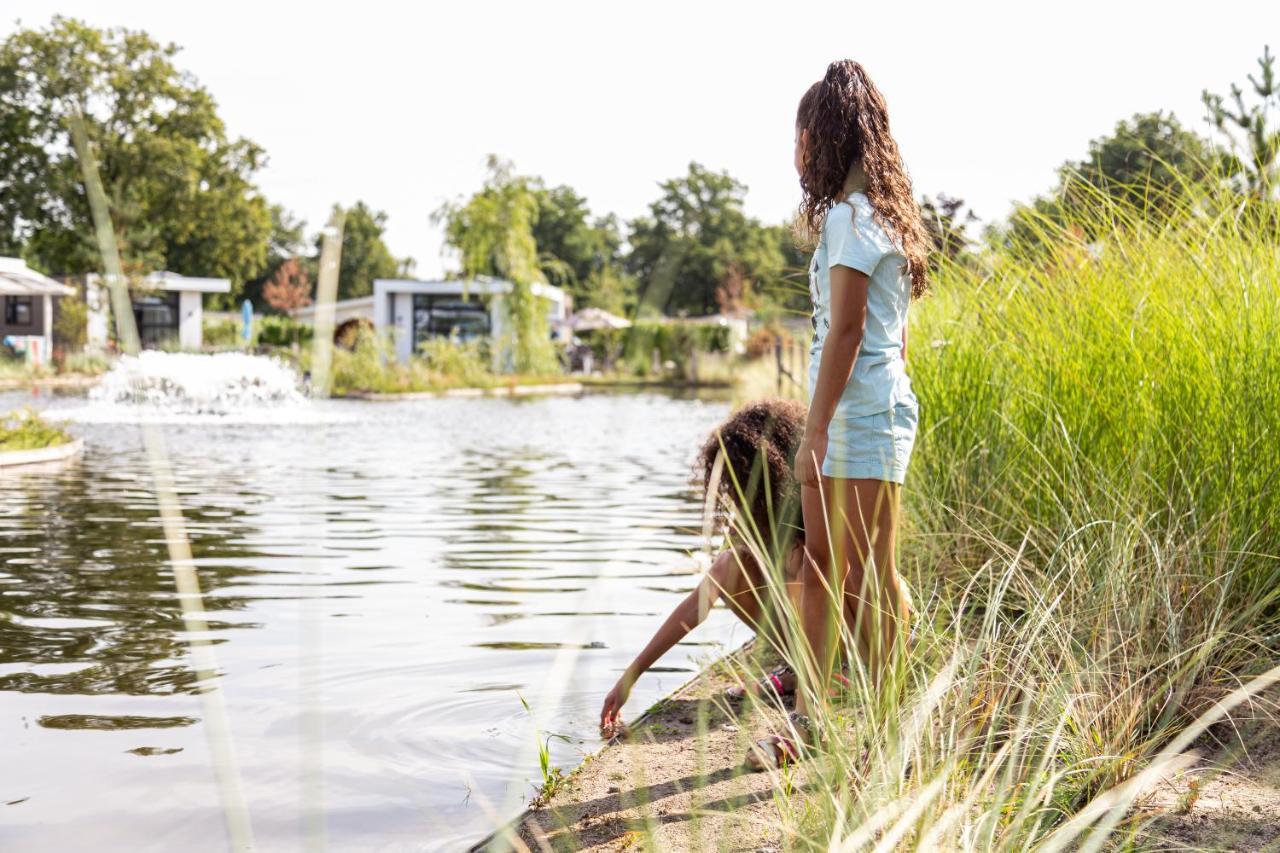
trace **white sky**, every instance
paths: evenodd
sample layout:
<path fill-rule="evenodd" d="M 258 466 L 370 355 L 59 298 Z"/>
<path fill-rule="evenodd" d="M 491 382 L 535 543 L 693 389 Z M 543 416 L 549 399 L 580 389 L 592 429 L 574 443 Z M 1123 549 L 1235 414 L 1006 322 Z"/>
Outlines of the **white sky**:
<path fill-rule="evenodd" d="M 231 131 L 262 144 L 271 158 L 259 181 L 265 195 L 320 228 L 332 203 L 362 200 L 389 213 L 388 241 L 394 254 L 414 256 L 421 278 L 442 270 L 440 233 L 428 220 L 440 203 L 477 189 L 490 151 L 514 161 L 518 170 L 572 186 L 588 198 L 594 212 L 638 216 L 657 195 L 656 182 L 683 173 L 690 159 L 727 171 L 748 185 L 747 212 L 767 221 L 783 221 L 797 204 L 797 183 L 791 162 L 795 104 L 832 58 L 861 60 L 888 98 L 893 126 L 919 193 L 960 195 L 986 220 L 1004 216 L 1012 202 L 1048 189 L 1062 160 L 1083 156 L 1088 142 L 1135 112 L 1167 108 L 1201 131 L 1200 91 L 1223 91 L 1250 72 L 1266 41 L 1280 49 L 1280 2 L 1040 2 L 728 3 L 691 0 L 618 4 L 550 2 L 363 2 L 291 4 L 232 0 L 199 4 L 145 0 L 3 0 L 0 33 L 46 24 L 55 10 L 99 26 L 124 25 L 184 47 L 177 61 L 211 90 Z"/>

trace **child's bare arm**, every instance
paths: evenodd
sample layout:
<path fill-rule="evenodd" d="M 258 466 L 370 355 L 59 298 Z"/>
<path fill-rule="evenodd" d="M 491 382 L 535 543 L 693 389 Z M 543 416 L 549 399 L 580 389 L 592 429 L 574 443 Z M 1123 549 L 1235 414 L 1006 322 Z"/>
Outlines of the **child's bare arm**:
<path fill-rule="evenodd" d="M 739 569 L 737 558 L 732 549 L 719 554 L 706 575 L 694 590 L 680 602 L 627 669 L 606 697 L 601 714 L 601 729 L 608 732 L 620 722 L 620 712 L 635 681 L 695 627 L 704 621 L 711 608 Z"/>

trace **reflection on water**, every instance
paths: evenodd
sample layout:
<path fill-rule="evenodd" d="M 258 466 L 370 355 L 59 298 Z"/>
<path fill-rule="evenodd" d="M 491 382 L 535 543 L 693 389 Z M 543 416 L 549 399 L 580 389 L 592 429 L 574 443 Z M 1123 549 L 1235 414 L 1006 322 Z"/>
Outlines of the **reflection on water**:
<path fill-rule="evenodd" d="M 567 766 L 598 745 L 593 728 L 602 696 L 666 611 L 696 580 L 699 504 L 687 485 L 694 450 L 726 406 L 647 395 L 518 400 L 442 400 L 395 404 L 328 403 L 270 421 L 176 416 L 164 425 L 208 611 L 208 632 L 190 636 L 175 598 L 164 538 L 137 428 L 98 404 L 0 394 L 0 409 L 31 403 L 68 418 L 87 444 L 83 459 L 53 474 L 6 475 L 0 481 L 0 834 L 6 850 L 75 850 L 89 838 L 102 850 L 222 850 L 226 841 L 187 643 L 212 642 L 257 839 L 262 850 L 296 850 L 309 840 L 316 815 L 328 849 L 457 850 L 490 828 L 487 805 L 510 814 L 509 790 L 527 794 L 536 773 L 535 722 L 520 699 L 542 712 L 540 728 L 571 737 L 551 742 L 555 763 Z M 629 710 L 633 715 L 683 681 L 721 643 L 744 639 L 721 611 L 636 687 Z"/>

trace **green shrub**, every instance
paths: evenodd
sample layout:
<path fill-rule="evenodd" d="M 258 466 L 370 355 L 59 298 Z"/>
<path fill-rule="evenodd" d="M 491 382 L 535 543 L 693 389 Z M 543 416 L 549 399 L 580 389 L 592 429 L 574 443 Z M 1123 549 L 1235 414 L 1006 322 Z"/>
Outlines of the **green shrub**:
<path fill-rule="evenodd" d="M 255 344 L 261 346 L 290 347 L 294 345 L 304 346 L 309 345 L 314 336 L 314 327 L 290 317 L 278 315 L 265 315 L 255 319 Z"/>
<path fill-rule="evenodd" d="M 224 319 L 213 319 L 205 318 L 202 323 L 203 347 L 213 349 L 229 349 L 241 346 L 241 324 L 238 320 Z"/>
<path fill-rule="evenodd" d="M 638 375 L 650 373 L 654 350 L 658 352 L 659 362 L 674 362 L 678 373 L 687 378 L 692 354 L 696 351 L 700 353 L 725 353 L 729 351 L 730 333 L 727 326 L 671 320 L 666 322 L 650 321 L 638 321 L 624 331 L 622 342 L 623 360 L 629 370 Z"/>
<path fill-rule="evenodd" d="M 80 352 L 66 356 L 61 366 L 62 373 L 66 373 L 96 376 L 105 373 L 110 367 L 110 362 L 103 354 Z"/>
<path fill-rule="evenodd" d="M 441 376 L 456 380 L 462 384 L 480 384 L 492 380 L 490 348 L 487 341 L 481 339 L 465 342 L 458 342 L 443 338 L 429 338 L 418 347 L 419 358 L 429 370 Z"/>
<path fill-rule="evenodd" d="M 53 328 L 55 344 L 71 351 L 77 351 L 83 348 L 87 341 L 88 305 L 79 296 L 71 296 L 58 299 Z"/>
<path fill-rule="evenodd" d="M 72 440 L 72 436 L 60 426 L 49 422 L 31 409 L 13 411 L 0 418 L 0 452 L 9 451 L 37 449 L 64 444 Z"/>
<path fill-rule="evenodd" d="M 355 391 L 392 392 L 405 390 L 397 380 L 395 368 L 395 356 L 389 341 L 378 336 L 368 328 L 362 326 L 357 329 L 355 345 L 350 349 L 335 347 L 333 351 L 332 372 L 333 393 L 341 395 Z"/>

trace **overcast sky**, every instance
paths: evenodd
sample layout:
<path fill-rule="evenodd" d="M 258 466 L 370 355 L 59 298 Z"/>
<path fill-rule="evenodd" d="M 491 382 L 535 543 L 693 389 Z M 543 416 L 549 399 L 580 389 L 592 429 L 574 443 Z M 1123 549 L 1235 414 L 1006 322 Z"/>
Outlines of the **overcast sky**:
<path fill-rule="evenodd" d="M 3 0 L 3 30 L 47 24 L 54 10 L 102 26 L 140 28 L 184 48 L 176 61 L 211 90 L 231 131 L 262 144 L 271 160 L 258 179 L 265 195 L 319 228 L 332 204 L 363 201 L 389 214 L 388 243 L 395 254 L 415 257 L 419 277 L 433 277 L 446 265 L 431 211 L 480 185 L 489 152 L 513 160 L 519 171 L 575 187 L 596 211 L 638 216 L 657 195 L 657 182 L 683 173 L 690 159 L 728 172 L 748 185 L 747 212 L 767 221 L 784 221 L 798 202 L 792 155 L 794 111 L 798 97 L 835 57 L 862 61 L 889 101 L 892 124 L 919 193 L 964 197 L 985 221 L 1005 215 L 1011 203 L 1048 189 L 1062 160 L 1083 156 L 1088 142 L 1135 112 L 1165 109 L 1203 130 L 1200 92 L 1244 81 L 1266 41 L 1280 49 L 1280 2 L 1155 3 L 1151 2 L 818 2 L 765 4 L 697 2 L 596 3 L 502 2 L 288 4 L 229 0 L 207 4 L 112 0 Z"/>

